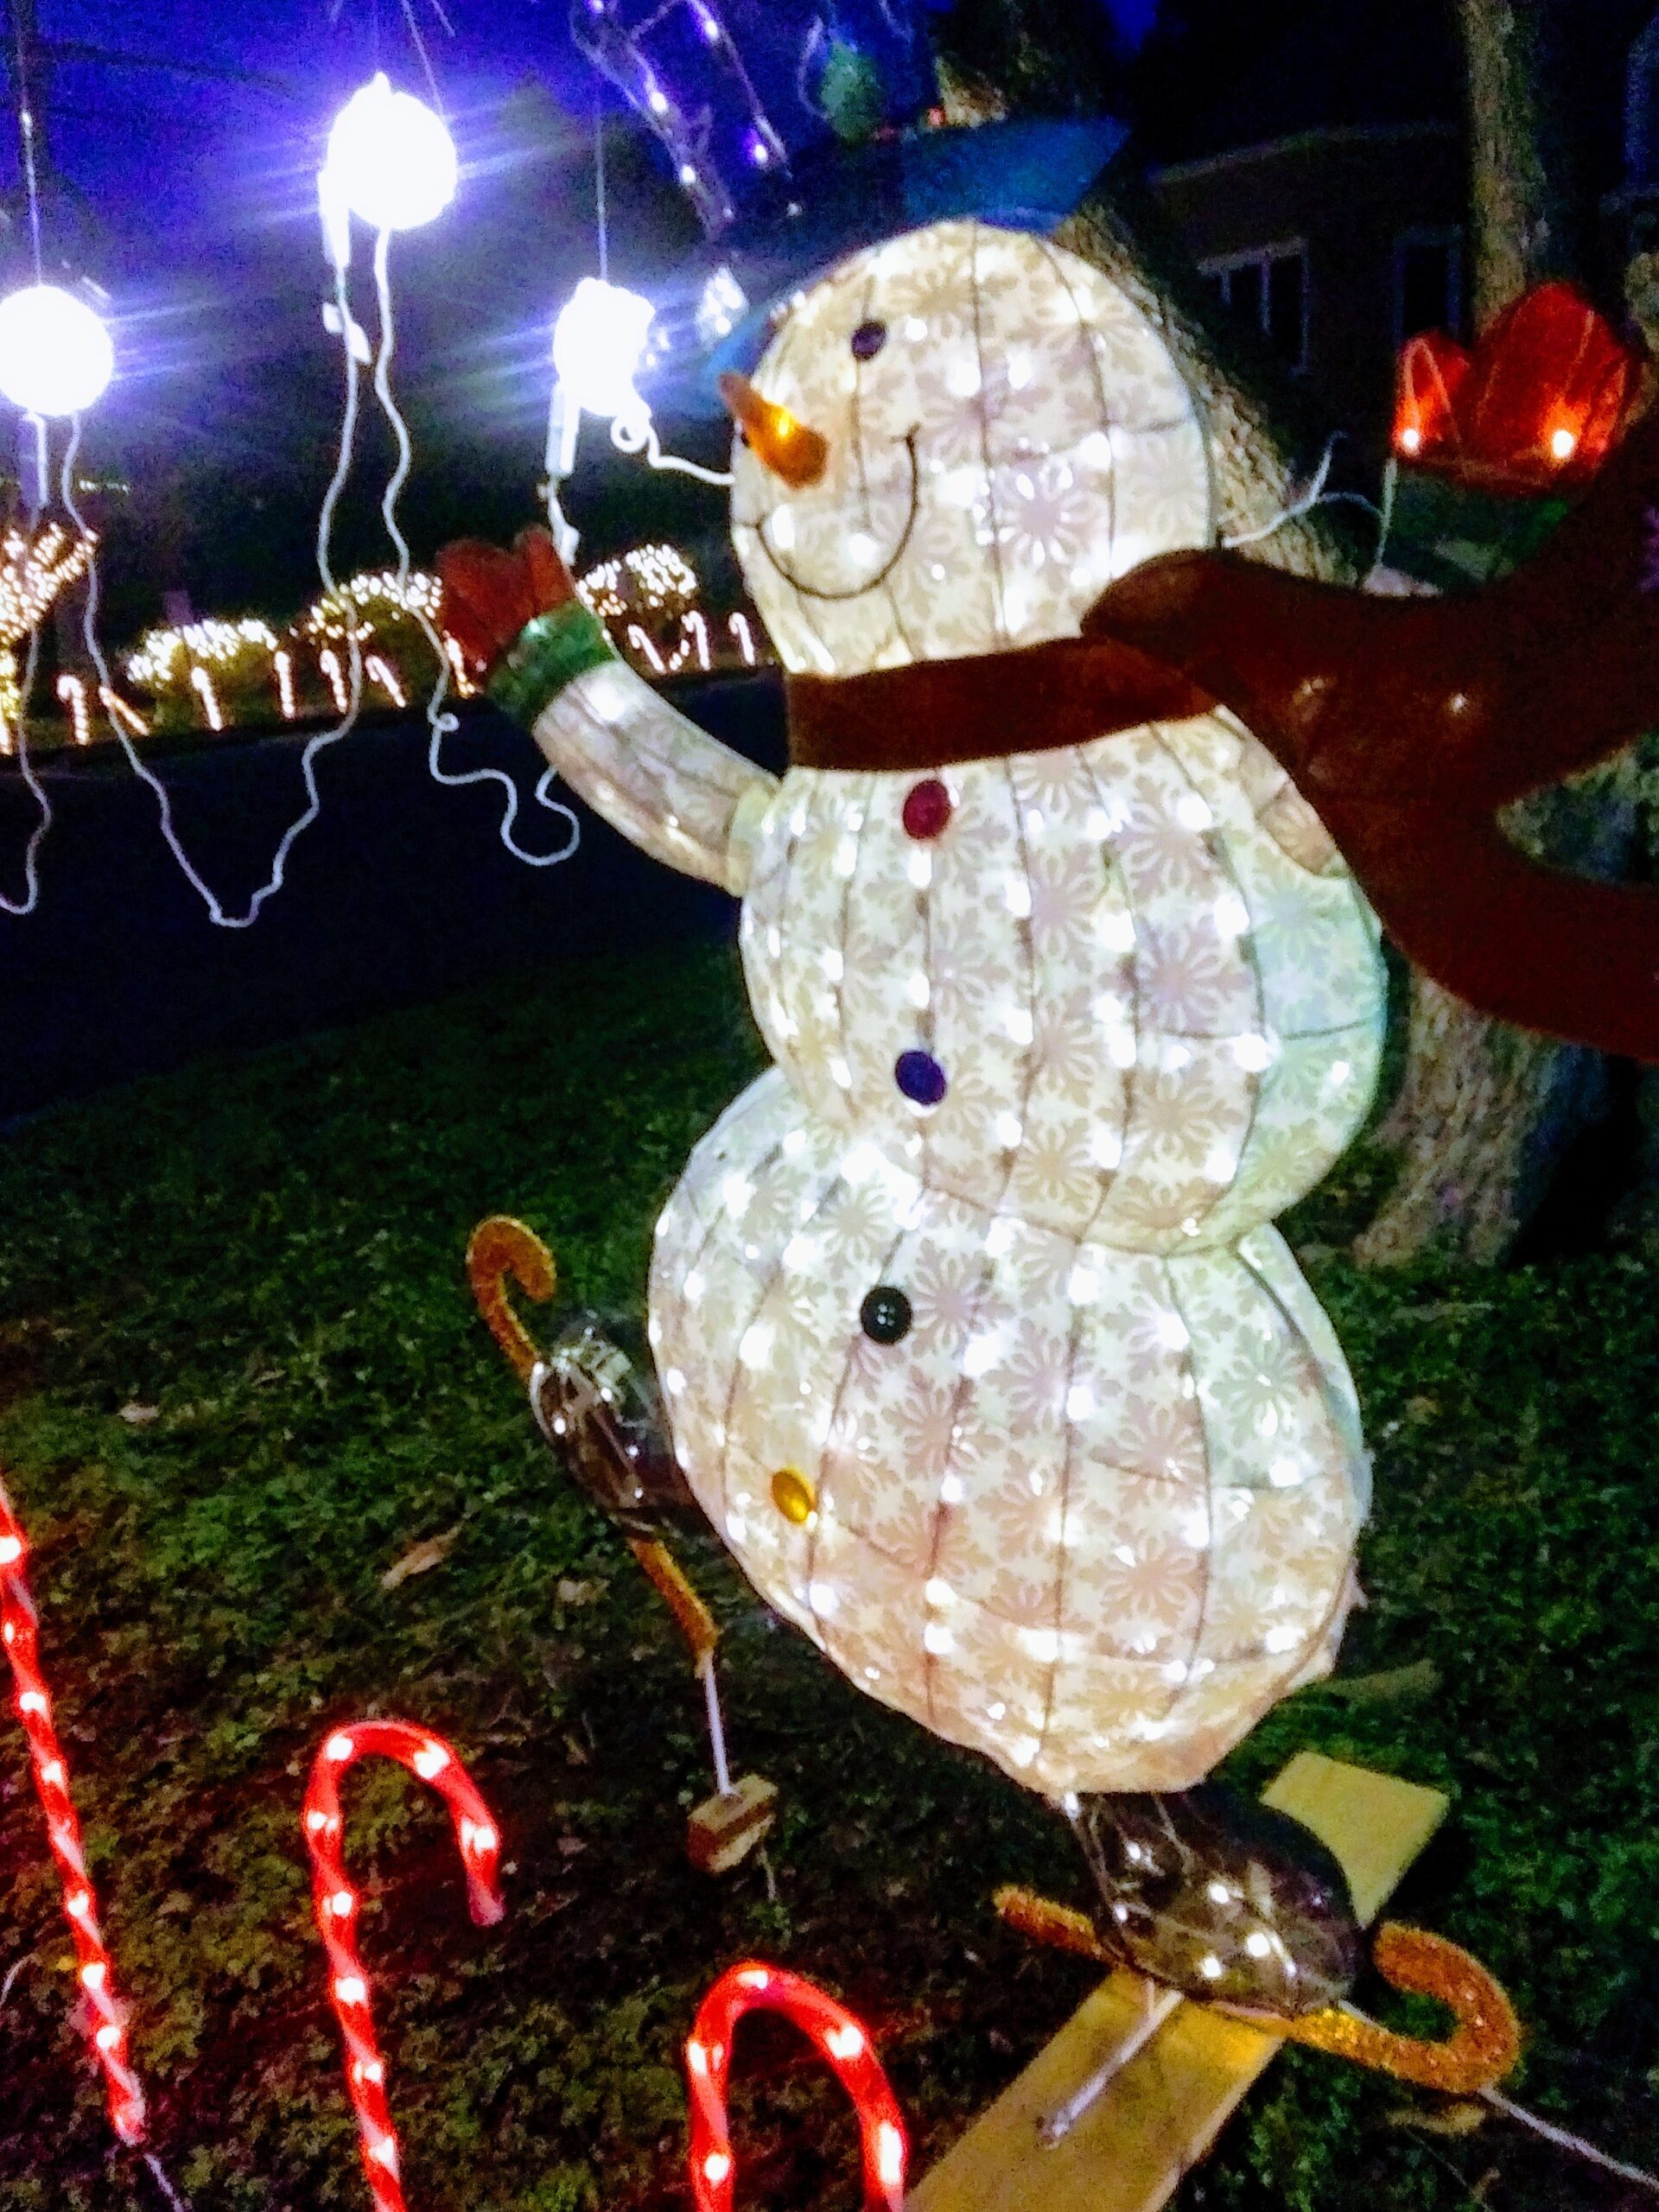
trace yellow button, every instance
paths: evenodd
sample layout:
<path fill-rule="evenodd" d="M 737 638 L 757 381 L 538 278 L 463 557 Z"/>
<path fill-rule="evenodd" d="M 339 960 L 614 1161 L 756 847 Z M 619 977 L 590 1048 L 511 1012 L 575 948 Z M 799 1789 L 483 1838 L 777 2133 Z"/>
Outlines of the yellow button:
<path fill-rule="evenodd" d="M 771 1483 L 771 1493 L 774 1503 L 781 1514 L 794 1525 L 804 1525 L 816 1510 L 816 1495 L 812 1486 L 804 1475 L 793 1467 L 783 1467 L 773 1473 Z"/>

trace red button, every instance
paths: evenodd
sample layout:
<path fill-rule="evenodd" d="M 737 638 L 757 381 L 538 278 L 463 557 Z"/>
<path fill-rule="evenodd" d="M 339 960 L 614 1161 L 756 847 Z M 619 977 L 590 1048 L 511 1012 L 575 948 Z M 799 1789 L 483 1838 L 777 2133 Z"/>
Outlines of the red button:
<path fill-rule="evenodd" d="M 945 784 L 938 779 L 927 779 L 914 785 L 905 798 L 902 811 L 903 828 L 912 838 L 919 841 L 931 840 L 941 835 L 949 823 L 954 808 Z"/>

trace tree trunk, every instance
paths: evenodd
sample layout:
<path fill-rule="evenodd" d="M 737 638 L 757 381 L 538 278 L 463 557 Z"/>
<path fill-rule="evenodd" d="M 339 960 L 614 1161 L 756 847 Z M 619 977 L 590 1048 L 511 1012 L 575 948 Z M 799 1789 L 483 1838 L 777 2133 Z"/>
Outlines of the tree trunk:
<path fill-rule="evenodd" d="M 1573 1138 L 1607 1110 L 1607 1066 L 1599 1057 L 1486 1019 L 1421 974 L 1411 976 L 1404 1077 L 1378 1140 L 1399 1156 L 1396 1182 L 1376 1217 L 1354 1247 L 1366 1265 L 1404 1264 L 1433 1244 L 1479 1265 L 1501 1260 L 1542 1197 L 1551 1171 Z M 1467 68 L 1473 297 L 1477 325 L 1482 327 L 1532 285 L 1560 270 L 1568 237 L 1544 106 L 1544 0 L 1458 0 Z M 1571 792 L 1541 794 L 1514 810 L 1510 831 L 1538 857 L 1563 867 L 1618 874 L 1628 863 L 1636 825 L 1617 764 Z"/>
<path fill-rule="evenodd" d="M 1567 247 L 1567 227 L 1560 201 L 1559 156 L 1549 142 L 1541 102 L 1545 79 L 1543 0 L 1458 0 L 1466 62 L 1472 228 L 1472 299 L 1476 326 L 1483 327 L 1531 285 L 1561 270 Z"/>
<path fill-rule="evenodd" d="M 1319 430 L 1276 362 L 1264 353 L 1253 377 L 1235 332 L 1217 328 L 1220 310 L 1151 192 L 1116 175 L 1058 227 L 1054 242 L 1108 273 L 1152 320 L 1205 410 L 1211 443 L 1218 535 L 1224 540 L 1262 531 L 1284 514 L 1300 492 L 1291 454 L 1318 450 Z M 1327 581 L 1355 582 L 1368 562 L 1338 508 L 1299 515 L 1251 547 L 1250 558 Z"/>

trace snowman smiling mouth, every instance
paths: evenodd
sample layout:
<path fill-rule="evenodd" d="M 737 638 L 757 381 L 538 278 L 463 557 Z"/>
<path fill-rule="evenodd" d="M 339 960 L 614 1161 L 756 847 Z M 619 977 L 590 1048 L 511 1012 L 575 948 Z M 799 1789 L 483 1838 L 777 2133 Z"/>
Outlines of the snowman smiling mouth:
<path fill-rule="evenodd" d="M 804 596 L 823 601 L 849 601 L 861 597 L 884 584 L 903 558 L 913 533 L 920 506 L 920 470 L 917 445 L 920 427 L 918 423 L 900 441 L 908 458 L 910 476 L 909 497 L 903 525 L 891 554 L 868 578 L 854 586 L 836 588 L 809 582 L 791 566 L 769 530 L 779 513 L 789 514 L 792 523 L 792 511 L 785 505 L 774 509 L 772 514 L 750 523 L 766 557 L 781 578 Z"/>

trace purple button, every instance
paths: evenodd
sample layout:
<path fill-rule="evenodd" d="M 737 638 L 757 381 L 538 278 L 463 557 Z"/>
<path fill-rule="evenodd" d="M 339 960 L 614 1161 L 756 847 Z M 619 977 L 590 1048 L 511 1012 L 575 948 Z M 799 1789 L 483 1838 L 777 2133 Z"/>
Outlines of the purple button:
<path fill-rule="evenodd" d="M 903 803 L 901 819 L 906 835 L 918 841 L 930 841 L 940 836 L 950 823 L 953 809 L 948 789 L 943 781 L 933 777 L 918 782 L 911 788 Z"/>
<path fill-rule="evenodd" d="M 894 1076 L 898 1088 L 909 1101 L 925 1107 L 936 1107 L 946 1094 L 947 1084 L 945 1074 L 938 1062 L 925 1051 L 912 1049 L 901 1053 L 895 1063 Z"/>

